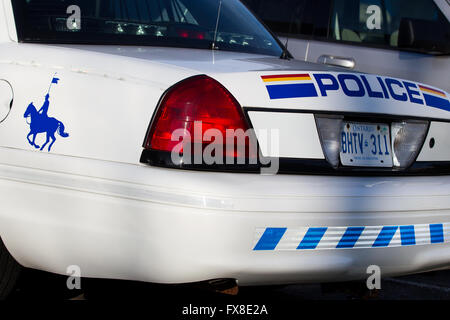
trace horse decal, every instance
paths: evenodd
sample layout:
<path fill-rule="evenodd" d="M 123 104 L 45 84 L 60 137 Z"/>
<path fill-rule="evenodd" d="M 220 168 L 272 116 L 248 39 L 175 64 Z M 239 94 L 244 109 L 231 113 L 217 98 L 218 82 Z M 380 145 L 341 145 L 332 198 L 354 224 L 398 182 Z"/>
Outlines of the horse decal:
<path fill-rule="evenodd" d="M 30 127 L 30 131 L 27 137 L 29 144 L 37 149 L 43 150 L 48 144 L 48 151 L 49 153 L 56 140 L 55 134 L 58 133 L 61 137 L 65 138 L 69 137 L 69 134 L 65 132 L 65 127 L 62 122 L 54 118 L 49 117 L 47 113 L 50 105 L 50 91 L 53 84 L 58 84 L 59 78 L 54 77 L 51 83 L 43 105 L 38 111 L 32 102 L 29 104 L 24 115 Z M 36 145 L 36 136 L 41 133 L 46 133 L 46 141 L 42 146 Z M 32 135 L 33 139 L 29 139 Z"/>

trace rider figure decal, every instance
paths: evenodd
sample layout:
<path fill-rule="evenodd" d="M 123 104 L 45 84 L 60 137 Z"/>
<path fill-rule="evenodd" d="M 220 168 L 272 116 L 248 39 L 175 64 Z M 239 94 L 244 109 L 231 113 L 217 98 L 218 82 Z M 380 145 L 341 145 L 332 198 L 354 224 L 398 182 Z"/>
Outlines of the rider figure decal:
<path fill-rule="evenodd" d="M 54 118 L 48 117 L 48 111 L 50 104 L 50 91 L 53 84 L 58 84 L 59 78 L 54 77 L 50 85 L 48 92 L 45 97 L 45 102 L 38 112 L 32 101 L 29 105 L 24 115 L 30 127 L 30 131 L 27 137 L 29 144 L 37 149 L 43 150 L 49 144 L 48 148 L 48 152 L 50 152 L 52 147 L 56 140 L 55 133 L 57 132 L 61 137 L 65 138 L 69 137 L 69 133 L 65 133 L 65 127 L 63 123 Z M 36 137 L 40 133 L 46 133 L 46 139 L 45 143 L 41 147 L 35 143 Z M 30 140 L 30 136 L 34 136 L 32 140 Z M 50 144 L 48 143 L 52 140 Z"/>

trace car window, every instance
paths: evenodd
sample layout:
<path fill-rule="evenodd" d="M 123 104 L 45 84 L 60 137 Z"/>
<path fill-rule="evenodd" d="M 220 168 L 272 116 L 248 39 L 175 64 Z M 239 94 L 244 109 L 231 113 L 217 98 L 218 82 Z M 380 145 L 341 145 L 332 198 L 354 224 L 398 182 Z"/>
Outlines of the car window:
<path fill-rule="evenodd" d="M 295 36 L 313 36 L 319 38 L 327 38 L 329 19 L 329 11 L 331 0 L 244 0 L 243 2 L 251 9 L 276 33 L 285 35 L 289 34 Z"/>
<path fill-rule="evenodd" d="M 329 37 L 334 40 L 374 45 L 397 47 L 399 30 L 402 19 L 417 19 L 436 22 L 436 28 L 448 28 L 448 22 L 433 1 L 426 0 L 334 0 L 331 16 L 330 30 Z"/>
<path fill-rule="evenodd" d="M 283 51 L 279 43 L 272 35 L 239 0 L 90 0 L 15 0 L 13 4 L 19 40 L 23 42 L 58 43 L 138 45 L 170 46 L 211 49 L 214 42 L 216 49 L 281 56 Z"/>

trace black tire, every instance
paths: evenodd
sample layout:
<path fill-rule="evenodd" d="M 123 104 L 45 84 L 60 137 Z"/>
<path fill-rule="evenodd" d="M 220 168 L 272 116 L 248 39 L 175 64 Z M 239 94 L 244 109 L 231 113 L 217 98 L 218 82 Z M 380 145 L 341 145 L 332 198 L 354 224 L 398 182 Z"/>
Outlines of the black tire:
<path fill-rule="evenodd" d="M 3 242 L 0 237 L 0 300 L 5 300 L 14 288 L 20 273 L 21 267 L 16 261 L 10 254 L 6 248 Z"/>

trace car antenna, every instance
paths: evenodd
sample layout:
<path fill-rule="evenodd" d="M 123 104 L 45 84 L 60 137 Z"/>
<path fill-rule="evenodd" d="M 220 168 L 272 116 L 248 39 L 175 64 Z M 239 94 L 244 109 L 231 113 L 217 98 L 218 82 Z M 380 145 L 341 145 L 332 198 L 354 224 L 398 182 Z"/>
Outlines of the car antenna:
<path fill-rule="evenodd" d="M 289 25 L 289 28 L 285 44 L 283 50 L 283 52 L 280 58 L 285 60 L 289 60 L 291 57 L 288 50 L 289 41 L 291 34 L 294 18 L 295 12 L 294 12 L 291 17 Z"/>
<path fill-rule="evenodd" d="M 289 52 L 288 49 L 289 40 L 289 36 L 288 34 L 283 50 L 283 52 L 280 58 L 285 60 L 289 60 L 290 58 Z"/>
<path fill-rule="evenodd" d="M 221 10 L 222 4 L 222 0 L 219 0 L 219 4 L 217 17 L 215 31 L 214 33 L 214 37 L 212 45 L 212 50 L 216 50 L 220 48 L 216 47 L 217 34 L 219 25 Z"/>

